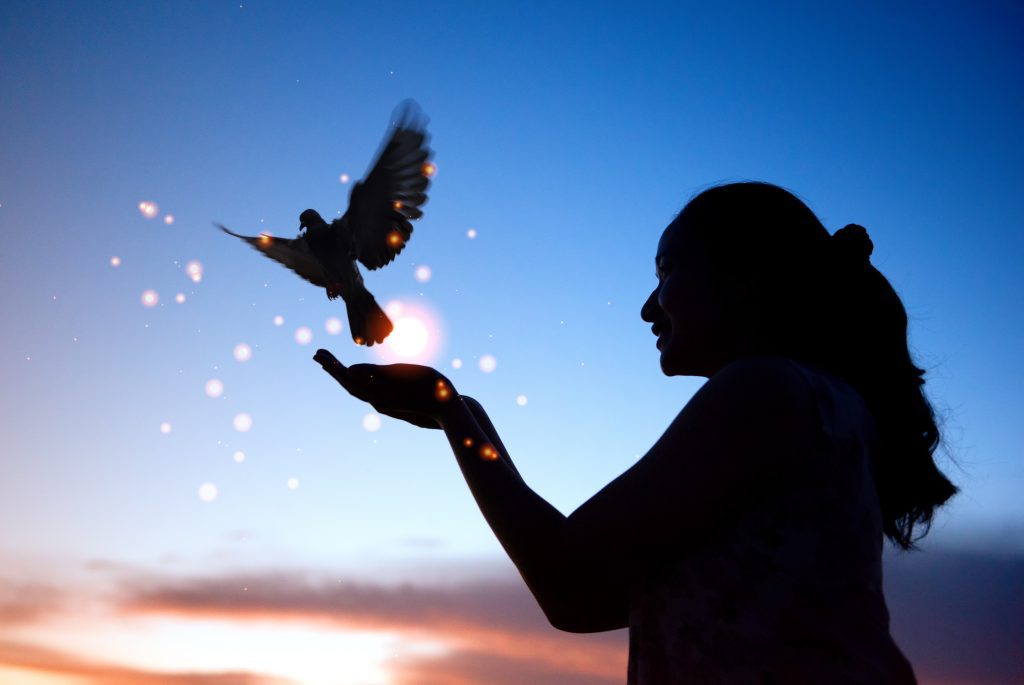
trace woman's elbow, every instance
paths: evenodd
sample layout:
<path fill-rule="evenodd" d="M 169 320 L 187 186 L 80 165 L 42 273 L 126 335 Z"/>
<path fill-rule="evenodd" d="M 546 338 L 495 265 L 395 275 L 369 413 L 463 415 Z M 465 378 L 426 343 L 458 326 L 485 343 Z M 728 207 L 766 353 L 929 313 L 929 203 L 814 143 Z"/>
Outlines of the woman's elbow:
<path fill-rule="evenodd" d="M 535 594 L 546 618 L 553 627 L 561 631 L 573 633 L 589 633 L 600 632 L 628 627 L 628 606 L 624 599 L 613 598 L 606 594 L 595 596 L 589 593 L 579 594 L 569 592 L 560 594 L 557 598 L 545 600 Z"/>

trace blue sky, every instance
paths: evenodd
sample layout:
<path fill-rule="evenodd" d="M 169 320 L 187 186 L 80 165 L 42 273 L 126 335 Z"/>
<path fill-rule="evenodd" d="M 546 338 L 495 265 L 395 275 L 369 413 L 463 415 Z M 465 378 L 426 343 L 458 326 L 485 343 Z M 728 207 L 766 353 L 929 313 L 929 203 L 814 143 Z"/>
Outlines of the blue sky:
<path fill-rule="evenodd" d="M 398 300 L 429 315 L 438 346 L 432 362 L 487 407 L 518 465 L 534 488 L 567 513 L 645 452 L 699 384 L 660 376 L 654 341 L 638 310 L 654 284 L 653 256 L 659 233 L 692 194 L 713 183 L 747 178 L 779 183 L 803 197 L 832 231 L 852 221 L 867 226 L 875 245 L 873 260 L 901 293 L 912 319 L 911 336 L 959 465 L 940 462 L 964 492 L 940 518 L 925 547 L 1019 555 L 1024 524 L 1021 401 L 1024 284 L 1019 192 L 1022 181 L 1022 12 L 1012 3 L 866 5 L 862 3 L 696 4 L 267 3 L 268 2 L 6 3 L 0 10 L 0 199 L 2 318 L 0 508 L 0 546 L 14 575 L 76 576 L 89 561 L 203 574 L 273 564 L 402 577 L 429 563 L 490 562 L 501 554 L 465 489 L 443 438 L 386 419 L 375 433 L 362 428 L 367 408 L 344 395 L 310 358 L 319 345 L 354 363 L 378 357 L 323 329 L 328 317 L 343 316 L 339 303 L 211 227 L 216 220 L 242 233 L 295 234 L 301 210 L 344 211 L 351 182 L 365 172 L 396 104 L 413 96 L 428 114 L 437 168 L 425 214 L 406 250 L 392 266 L 364 277 L 379 301 Z M 236 432 L 231 419 L 242 411 L 254 418 L 251 432 Z M 225 384 L 222 398 L 207 398 L 203 385 L 214 377 Z M 193 259 L 203 264 L 202 282 L 190 282 L 184 266 Z M 231 352 L 241 342 L 253 347 L 252 360 L 238 363 Z M 292 333 L 302 325 L 314 332 L 311 345 L 297 345 Z M 146 220 L 137 207 L 142 200 L 158 203 L 158 217 Z M 213 503 L 196 496 L 206 481 L 219 488 Z M 139 303 L 147 288 L 160 293 L 158 307 Z M 487 353 L 498 361 L 490 374 L 476 364 Z M 428 283 L 413 278 L 421 264 L 433 271 Z"/>

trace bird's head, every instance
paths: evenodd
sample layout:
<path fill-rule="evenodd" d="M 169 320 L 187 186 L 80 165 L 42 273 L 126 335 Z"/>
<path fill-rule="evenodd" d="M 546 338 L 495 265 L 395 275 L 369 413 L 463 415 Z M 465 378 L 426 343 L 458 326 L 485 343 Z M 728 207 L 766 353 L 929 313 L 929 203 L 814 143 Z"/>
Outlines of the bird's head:
<path fill-rule="evenodd" d="M 312 209 L 307 209 L 300 214 L 300 233 L 303 229 L 312 228 L 317 228 L 326 225 L 326 223 L 319 213 Z"/>

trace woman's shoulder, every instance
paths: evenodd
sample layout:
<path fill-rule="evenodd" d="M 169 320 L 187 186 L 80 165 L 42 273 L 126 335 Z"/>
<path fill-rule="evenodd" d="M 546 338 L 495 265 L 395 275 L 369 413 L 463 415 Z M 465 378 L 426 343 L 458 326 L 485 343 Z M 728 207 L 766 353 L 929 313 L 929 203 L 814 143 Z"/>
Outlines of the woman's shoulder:
<path fill-rule="evenodd" d="M 700 397 L 704 403 L 737 410 L 763 412 L 773 407 L 777 410 L 802 413 L 813 408 L 813 384 L 809 383 L 808 369 L 790 358 L 781 356 L 758 355 L 741 357 L 730 362 L 713 374 L 693 399 Z"/>

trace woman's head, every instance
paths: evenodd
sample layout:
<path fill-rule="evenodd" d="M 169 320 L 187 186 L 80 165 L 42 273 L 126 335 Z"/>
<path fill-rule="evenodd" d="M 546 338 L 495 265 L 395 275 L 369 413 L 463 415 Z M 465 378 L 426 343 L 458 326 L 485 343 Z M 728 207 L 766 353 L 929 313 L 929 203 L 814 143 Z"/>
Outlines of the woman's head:
<path fill-rule="evenodd" d="M 902 303 L 886 279 L 868 261 L 872 246 L 863 228 L 850 226 L 832 236 L 804 203 L 787 191 L 771 184 L 747 182 L 715 186 L 695 196 L 663 233 L 655 256 L 659 282 L 640 312 L 658 337 L 662 371 L 668 375 L 709 375 L 739 356 L 777 353 L 825 368 L 844 378 L 863 395 L 877 423 L 881 439 L 874 466 L 888 537 L 905 549 L 911 546 L 915 524 L 928 524 L 934 508 L 956 493 L 956 489 L 936 468 L 931 456 L 940 439 L 933 412 L 923 393 L 923 372 L 913 364 L 907 345 L 907 318 Z"/>
<path fill-rule="evenodd" d="M 793 354 L 792 345 L 806 345 L 816 318 L 817 275 L 820 269 L 817 253 L 823 252 L 830 235 L 813 213 L 794 195 L 774 185 L 748 182 L 716 186 L 697 195 L 665 230 L 655 255 L 660 284 L 642 310 L 642 317 L 661 333 L 658 345 L 662 352 L 662 368 L 667 375 L 709 375 L 736 356 L 755 353 Z"/>

